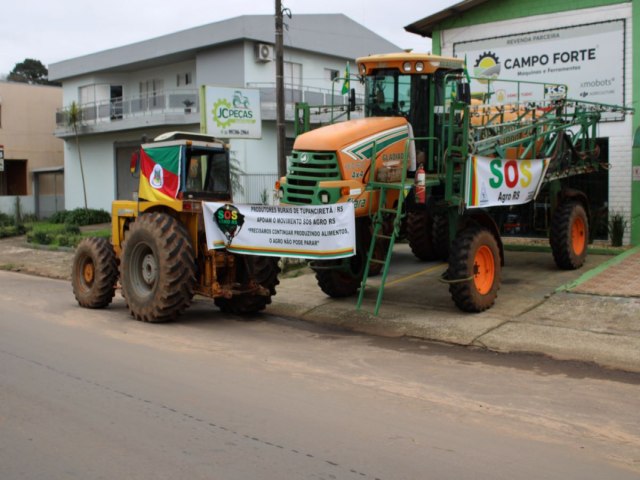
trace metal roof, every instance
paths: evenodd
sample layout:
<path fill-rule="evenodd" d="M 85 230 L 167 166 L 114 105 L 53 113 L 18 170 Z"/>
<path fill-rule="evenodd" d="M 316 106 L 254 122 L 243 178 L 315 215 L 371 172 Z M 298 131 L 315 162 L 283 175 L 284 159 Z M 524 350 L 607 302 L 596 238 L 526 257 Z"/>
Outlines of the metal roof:
<path fill-rule="evenodd" d="M 101 71 L 130 71 L 194 58 L 197 52 L 230 43 L 245 40 L 274 44 L 275 40 L 275 21 L 272 15 L 245 15 L 225 20 L 135 43 L 55 63 L 49 65 L 49 80 L 58 80 Z M 372 53 L 385 53 L 401 50 L 397 46 L 342 14 L 301 14 L 285 19 L 284 44 L 285 48 L 292 48 L 335 56 L 349 60 Z"/>
<path fill-rule="evenodd" d="M 418 34 L 422 36 L 431 38 L 433 32 L 443 21 L 456 16 L 479 5 L 487 2 L 489 0 L 465 0 L 443 10 L 417 21 L 405 27 L 406 32 Z"/>

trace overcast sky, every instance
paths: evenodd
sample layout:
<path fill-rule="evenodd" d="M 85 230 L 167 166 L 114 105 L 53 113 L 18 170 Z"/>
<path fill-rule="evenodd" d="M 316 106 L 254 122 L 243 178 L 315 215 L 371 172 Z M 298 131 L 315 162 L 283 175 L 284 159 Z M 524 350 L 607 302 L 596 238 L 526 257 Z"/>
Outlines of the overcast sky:
<path fill-rule="evenodd" d="M 0 76 L 5 76 L 16 64 L 27 58 L 39 59 L 46 66 L 52 63 L 140 41 L 241 15 L 254 14 L 274 14 L 276 0 L 189 0 L 175 3 L 162 0 L 155 2 L 140 0 L 109 0 L 100 2 L 88 0 L 5 0 L 0 18 Z M 342 13 L 402 48 L 412 48 L 416 51 L 430 51 L 430 40 L 404 31 L 405 26 L 456 3 L 460 0 L 319 0 L 282 0 L 283 6 L 289 8 L 293 14 L 328 13 Z"/>

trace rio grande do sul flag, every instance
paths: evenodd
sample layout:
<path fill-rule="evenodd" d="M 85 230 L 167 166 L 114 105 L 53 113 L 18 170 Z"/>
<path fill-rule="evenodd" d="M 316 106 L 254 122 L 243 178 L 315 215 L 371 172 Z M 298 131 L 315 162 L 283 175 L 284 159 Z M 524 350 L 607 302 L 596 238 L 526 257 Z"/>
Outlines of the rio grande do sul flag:
<path fill-rule="evenodd" d="M 168 146 L 167 147 L 149 148 L 142 148 L 140 152 L 140 165 L 141 177 L 139 193 L 139 197 L 151 201 L 174 200 L 178 193 L 180 185 L 180 172 L 181 158 L 184 153 L 182 146 Z"/>
<path fill-rule="evenodd" d="M 465 200 L 467 208 L 483 208 L 495 206 L 516 205 L 528 203 L 536 198 L 546 173 L 550 159 L 527 159 L 521 160 L 474 156 L 469 156 L 466 168 Z"/>

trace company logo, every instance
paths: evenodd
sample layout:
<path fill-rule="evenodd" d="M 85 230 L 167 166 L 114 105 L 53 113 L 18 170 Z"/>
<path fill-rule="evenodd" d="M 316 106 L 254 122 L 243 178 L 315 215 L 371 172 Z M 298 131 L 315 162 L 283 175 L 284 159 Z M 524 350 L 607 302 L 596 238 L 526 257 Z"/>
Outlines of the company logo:
<path fill-rule="evenodd" d="M 159 189 L 163 188 L 164 182 L 163 170 L 160 164 L 156 164 L 153 169 L 150 180 L 150 185 L 154 188 Z"/>
<path fill-rule="evenodd" d="M 498 77 L 500 73 L 501 67 L 499 60 L 496 54 L 490 51 L 482 53 L 476 60 L 474 66 L 474 76 L 489 79 L 494 79 Z"/>
<path fill-rule="evenodd" d="M 232 101 L 222 98 L 218 99 L 214 104 L 212 113 L 214 121 L 219 128 L 227 128 L 236 123 L 255 123 L 254 114 L 250 104 L 249 98 L 244 95 L 238 90 L 234 92 Z"/>
<path fill-rule="evenodd" d="M 306 153 L 304 153 L 300 155 L 300 163 L 304 164 L 308 163 L 309 159 L 309 155 Z"/>

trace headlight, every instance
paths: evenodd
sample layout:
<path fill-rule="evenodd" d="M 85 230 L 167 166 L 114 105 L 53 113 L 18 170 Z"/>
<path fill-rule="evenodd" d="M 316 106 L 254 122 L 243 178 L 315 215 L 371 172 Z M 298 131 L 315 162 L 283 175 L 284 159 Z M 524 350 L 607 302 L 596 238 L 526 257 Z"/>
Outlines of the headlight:
<path fill-rule="evenodd" d="M 415 67 L 417 72 L 422 72 L 424 70 L 424 66 L 423 62 L 417 62 Z"/>
<path fill-rule="evenodd" d="M 404 62 L 403 65 L 403 69 L 406 73 L 407 72 L 411 71 L 412 67 L 412 66 L 411 62 Z"/>
<path fill-rule="evenodd" d="M 330 203 L 329 202 L 330 196 L 329 198 L 329 193 L 325 191 L 321 192 L 320 193 L 320 199 L 321 203 L 326 204 Z"/>

